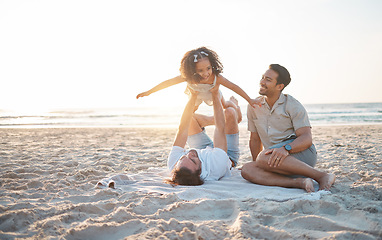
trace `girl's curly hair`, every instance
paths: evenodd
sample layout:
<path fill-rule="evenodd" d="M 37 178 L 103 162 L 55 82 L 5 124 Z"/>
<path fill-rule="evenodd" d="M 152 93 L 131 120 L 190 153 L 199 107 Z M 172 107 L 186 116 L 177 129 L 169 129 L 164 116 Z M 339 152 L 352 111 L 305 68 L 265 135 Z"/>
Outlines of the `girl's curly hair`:
<path fill-rule="evenodd" d="M 219 59 L 217 53 L 212 50 L 211 50 L 206 47 L 201 47 L 187 52 L 184 56 L 181 61 L 180 72 L 182 77 L 186 79 L 187 82 L 198 83 L 200 82 L 201 78 L 202 77 L 198 75 L 200 74 L 196 74 L 196 62 L 194 62 L 195 58 L 198 60 L 207 57 L 211 63 L 212 69 L 213 74 L 217 75 L 223 72 L 223 66 Z"/>

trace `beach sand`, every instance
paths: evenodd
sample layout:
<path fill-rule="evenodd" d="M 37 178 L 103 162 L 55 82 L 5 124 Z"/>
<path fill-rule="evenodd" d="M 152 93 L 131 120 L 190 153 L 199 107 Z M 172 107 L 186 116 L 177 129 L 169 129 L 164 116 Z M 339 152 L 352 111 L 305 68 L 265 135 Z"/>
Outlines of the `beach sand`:
<path fill-rule="evenodd" d="M 258 199 L 232 199 L 214 200 L 206 199 L 187 201 L 179 199 L 176 194 L 155 195 L 139 192 L 126 193 L 112 189 L 95 189 L 95 184 L 103 178 L 118 173 L 130 174 L 144 171 L 151 167 L 165 167 L 167 156 L 177 129 L 86 128 L 0 129 L 0 239 L 28 238 L 33 239 L 163 239 L 363 239 L 382 239 L 382 125 L 371 125 L 367 126 L 335 126 L 313 127 L 314 142 L 318 150 L 319 158 L 316 168 L 336 174 L 337 178 L 331 194 L 323 195 L 320 200 L 292 200 L 281 202 Z M 243 125 L 240 134 L 240 146 L 242 153 L 239 166 L 252 160 L 248 146 L 249 134 Z M 209 133 L 213 130 L 208 128 Z"/>

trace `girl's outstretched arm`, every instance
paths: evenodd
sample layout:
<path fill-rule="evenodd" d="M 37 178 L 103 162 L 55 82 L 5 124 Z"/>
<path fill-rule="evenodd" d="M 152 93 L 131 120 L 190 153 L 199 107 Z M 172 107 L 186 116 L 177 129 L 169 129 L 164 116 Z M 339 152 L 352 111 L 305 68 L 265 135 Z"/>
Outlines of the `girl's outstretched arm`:
<path fill-rule="evenodd" d="M 261 104 L 261 102 L 259 100 L 255 99 L 251 99 L 244 90 L 237 85 L 233 83 L 222 76 L 220 74 L 217 79 L 217 83 L 218 83 L 230 89 L 245 99 L 251 106 L 255 107 L 256 105 L 260 106 Z"/>
<path fill-rule="evenodd" d="M 177 76 L 177 77 L 164 81 L 160 83 L 154 87 L 149 90 L 138 94 L 136 97 L 138 100 L 138 98 L 148 96 L 153 93 L 166 88 L 180 83 L 185 81 L 185 79 L 180 76 Z"/>

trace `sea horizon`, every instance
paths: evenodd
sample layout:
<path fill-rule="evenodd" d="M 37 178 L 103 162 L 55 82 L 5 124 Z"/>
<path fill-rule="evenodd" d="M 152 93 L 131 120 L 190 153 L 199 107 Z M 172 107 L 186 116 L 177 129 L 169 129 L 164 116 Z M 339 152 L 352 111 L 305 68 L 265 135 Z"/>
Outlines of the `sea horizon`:
<path fill-rule="evenodd" d="M 5 110 L 0 110 L 0 128 L 86 128 L 97 127 L 111 128 L 115 127 L 128 128 L 177 128 L 184 106 L 167 107 L 161 106 L 133 106 L 135 107 L 111 108 L 61 108 L 33 113 L 23 113 Z M 308 113 L 310 120 L 312 126 L 351 125 L 361 125 L 382 124 L 382 102 L 377 102 L 373 103 L 347 103 L 303 104 Z M 213 108 L 202 103 L 196 113 L 209 115 L 213 114 Z M 247 122 L 246 113 L 247 105 L 240 105 L 242 112 L 243 120 L 238 127 L 247 127 Z"/>

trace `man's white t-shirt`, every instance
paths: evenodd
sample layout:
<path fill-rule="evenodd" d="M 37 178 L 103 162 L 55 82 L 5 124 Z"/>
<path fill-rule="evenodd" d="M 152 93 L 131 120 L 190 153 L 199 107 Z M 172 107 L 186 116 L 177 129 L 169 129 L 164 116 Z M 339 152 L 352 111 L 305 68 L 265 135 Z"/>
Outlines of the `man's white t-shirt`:
<path fill-rule="evenodd" d="M 214 148 L 208 147 L 204 149 L 195 149 L 201 162 L 201 173 L 200 178 L 205 181 L 215 180 L 215 181 L 227 176 L 231 176 L 231 169 L 232 163 L 229 158 L 226 152 L 219 148 Z M 178 146 L 173 146 L 173 147 L 169 155 L 167 164 L 170 171 L 172 171 L 175 166 L 177 162 L 182 156 L 187 154 L 190 151 Z"/>

